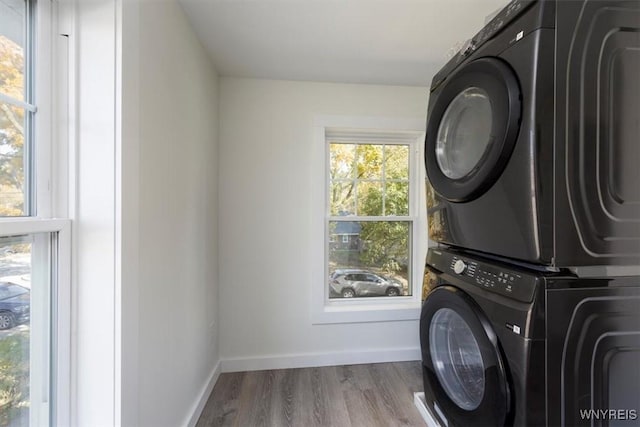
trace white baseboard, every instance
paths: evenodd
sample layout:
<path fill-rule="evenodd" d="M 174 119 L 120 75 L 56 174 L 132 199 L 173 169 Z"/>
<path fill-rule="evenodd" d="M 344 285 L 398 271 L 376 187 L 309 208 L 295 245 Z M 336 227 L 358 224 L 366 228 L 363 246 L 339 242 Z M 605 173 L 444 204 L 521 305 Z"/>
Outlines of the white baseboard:
<path fill-rule="evenodd" d="M 390 362 L 413 361 L 422 359 L 420 347 L 410 348 L 387 350 L 372 350 L 352 352 L 317 353 L 280 355 L 244 358 L 230 358 L 221 360 L 221 372 L 233 372 L 313 367 Z"/>
<path fill-rule="evenodd" d="M 183 425 L 187 427 L 194 427 L 199 419 L 210 395 L 221 373 L 221 362 L 219 361 L 214 367 L 198 399 L 192 407 L 189 413 L 190 413 L 187 420 Z"/>

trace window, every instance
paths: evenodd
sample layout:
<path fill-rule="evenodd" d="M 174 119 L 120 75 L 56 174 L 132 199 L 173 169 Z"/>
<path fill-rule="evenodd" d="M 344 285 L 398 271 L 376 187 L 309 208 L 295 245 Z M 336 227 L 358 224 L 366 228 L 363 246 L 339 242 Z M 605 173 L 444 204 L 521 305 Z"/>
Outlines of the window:
<path fill-rule="evenodd" d="M 69 220 L 52 219 L 52 215 L 64 216 L 67 212 L 53 212 L 50 194 L 56 186 L 56 180 L 50 165 L 54 142 L 52 138 L 51 83 L 52 5 L 50 0 L 0 0 L 0 425 L 68 425 L 70 310 L 69 264 L 70 254 Z"/>
<path fill-rule="evenodd" d="M 420 129 L 425 125 L 420 121 L 406 121 L 389 119 L 337 118 L 319 118 L 316 130 L 317 161 L 323 182 L 318 184 L 318 216 L 316 220 L 317 236 L 321 247 L 315 256 L 323 262 L 317 269 L 316 277 L 324 278 L 314 282 L 312 319 L 317 323 L 418 319 L 420 292 L 427 242 L 425 227 L 426 208 L 424 198 L 424 173 L 422 169 L 421 154 L 424 134 Z"/>
<path fill-rule="evenodd" d="M 328 269 L 330 275 L 337 270 L 364 270 L 362 281 L 343 283 L 332 282 L 329 298 L 409 296 L 413 293 L 409 278 L 411 272 L 412 248 L 411 242 L 413 217 L 409 215 L 411 200 L 409 191 L 410 185 L 409 172 L 411 143 L 396 143 L 343 141 L 337 136 L 327 140 L 329 164 L 328 181 L 329 191 L 327 203 L 327 238 L 330 243 L 334 235 L 343 235 L 342 245 L 329 245 Z M 378 274 L 387 286 L 369 286 L 368 283 L 382 283 L 366 272 Z"/>

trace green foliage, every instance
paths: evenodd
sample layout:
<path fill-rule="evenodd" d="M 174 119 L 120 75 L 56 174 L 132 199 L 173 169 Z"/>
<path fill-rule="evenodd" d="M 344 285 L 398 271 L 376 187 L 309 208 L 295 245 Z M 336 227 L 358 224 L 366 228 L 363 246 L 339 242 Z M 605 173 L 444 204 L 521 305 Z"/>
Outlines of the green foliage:
<path fill-rule="evenodd" d="M 408 238 L 410 234 L 408 222 L 393 221 L 385 222 L 363 222 L 362 226 L 361 237 L 365 242 L 364 249 L 361 254 L 361 261 L 367 265 L 374 265 L 379 266 L 389 273 L 394 273 L 406 269 L 409 259 L 409 245 Z"/>
<path fill-rule="evenodd" d="M 0 339 L 0 426 L 15 425 L 17 420 L 28 418 L 29 386 L 29 339 L 28 332 L 22 332 L 18 331 L 11 334 Z M 20 425 L 23 423 L 19 422 L 17 424 Z"/>

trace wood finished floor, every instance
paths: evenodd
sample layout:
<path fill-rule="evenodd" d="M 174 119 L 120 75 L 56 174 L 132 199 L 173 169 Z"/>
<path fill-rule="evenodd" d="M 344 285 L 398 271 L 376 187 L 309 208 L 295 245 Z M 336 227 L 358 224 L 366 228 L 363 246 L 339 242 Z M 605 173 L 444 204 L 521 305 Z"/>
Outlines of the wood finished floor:
<path fill-rule="evenodd" d="M 307 427 L 316 426 L 355 427 L 426 426 L 413 403 L 413 392 L 422 391 L 422 375 L 419 361 L 375 364 L 227 373 L 220 376 L 198 422 L 196 427 L 223 426 L 256 427 L 263 426 L 296 426 Z"/>

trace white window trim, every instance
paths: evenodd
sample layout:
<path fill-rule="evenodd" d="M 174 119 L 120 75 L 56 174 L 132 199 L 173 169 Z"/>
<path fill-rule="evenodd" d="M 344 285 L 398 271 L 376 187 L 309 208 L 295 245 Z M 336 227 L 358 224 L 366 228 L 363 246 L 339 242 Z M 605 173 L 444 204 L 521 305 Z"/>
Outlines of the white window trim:
<path fill-rule="evenodd" d="M 50 402 L 32 402 L 32 407 L 36 410 L 51 411 L 51 425 L 70 425 L 70 410 L 71 372 L 70 368 L 71 348 L 71 289 L 70 285 L 71 277 L 70 261 L 71 257 L 71 221 L 66 219 L 41 219 L 33 217 L 22 217 L 14 219 L 0 219 L 0 236 L 23 235 L 30 235 L 42 233 L 50 233 L 56 237 L 55 241 L 57 244 L 52 266 L 52 278 L 53 286 L 51 294 L 51 356 L 50 365 L 53 370 L 51 377 L 51 398 L 56 406 L 50 408 Z"/>
<path fill-rule="evenodd" d="M 34 27 L 35 39 L 33 45 L 36 70 L 45 70 L 45 72 L 36 72 L 35 79 L 36 96 L 34 130 L 37 141 L 34 156 L 31 163 L 35 169 L 34 192 L 30 197 L 35 203 L 35 212 L 31 212 L 32 216 L 0 218 L 0 236 L 30 235 L 47 232 L 52 235 L 56 250 L 51 255 L 52 277 L 50 339 L 51 347 L 50 363 L 51 375 L 47 382 L 50 386 L 49 402 L 31 402 L 35 411 L 47 411 L 43 418 L 37 417 L 30 422 L 38 424 L 48 419 L 50 425 L 66 426 L 71 424 L 71 323 L 72 319 L 71 274 L 71 220 L 62 218 L 68 215 L 67 201 L 68 195 L 66 169 L 67 142 L 61 138 L 66 135 L 68 120 L 66 112 L 61 109 L 68 102 L 67 85 L 57 85 L 53 82 L 67 81 L 68 71 L 67 57 L 57 58 L 61 46 L 59 41 L 57 15 L 58 4 L 56 0 L 37 0 Z"/>
<path fill-rule="evenodd" d="M 313 161 L 312 173 L 313 193 L 312 240 L 315 244 L 311 253 L 312 261 L 311 320 L 313 324 L 346 323 L 415 320 L 419 319 L 420 313 L 422 279 L 424 272 L 424 264 L 427 248 L 426 211 L 424 184 L 425 176 L 423 163 L 424 119 L 414 119 L 351 116 L 317 116 L 314 120 Z M 340 141 L 351 139 L 361 142 L 366 135 L 366 141 L 397 142 L 409 143 L 411 147 L 411 162 L 410 171 L 417 172 L 418 176 L 410 176 L 410 183 L 415 181 L 418 185 L 410 185 L 410 196 L 415 202 L 417 212 L 409 212 L 413 220 L 412 239 L 411 296 L 388 298 L 360 298 L 345 300 L 329 299 L 327 260 L 328 255 L 326 227 L 327 157 L 327 138 L 337 135 Z M 397 217 L 400 221 L 408 217 Z M 391 221 L 396 217 L 388 217 Z"/>

